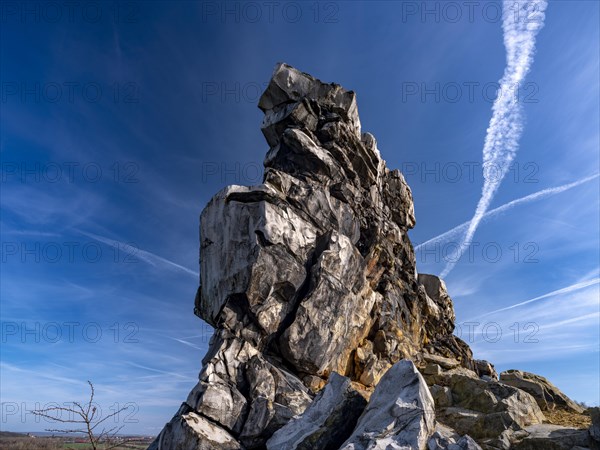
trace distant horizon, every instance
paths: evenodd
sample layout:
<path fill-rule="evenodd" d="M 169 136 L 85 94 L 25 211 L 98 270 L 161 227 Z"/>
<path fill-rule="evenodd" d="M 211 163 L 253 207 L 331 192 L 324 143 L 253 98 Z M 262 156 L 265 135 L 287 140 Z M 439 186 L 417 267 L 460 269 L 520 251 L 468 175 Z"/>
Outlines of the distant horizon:
<path fill-rule="evenodd" d="M 19 431 L 3 430 L 0 432 L 29 435 L 48 437 L 56 436 L 61 437 L 80 437 L 75 433 L 54 433 L 42 431 Z M 121 434 L 119 433 L 114 436 L 119 437 L 135 437 L 154 438 L 156 435 L 130 434 Z M 85 432 L 81 432 L 82 436 L 86 438 Z"/>

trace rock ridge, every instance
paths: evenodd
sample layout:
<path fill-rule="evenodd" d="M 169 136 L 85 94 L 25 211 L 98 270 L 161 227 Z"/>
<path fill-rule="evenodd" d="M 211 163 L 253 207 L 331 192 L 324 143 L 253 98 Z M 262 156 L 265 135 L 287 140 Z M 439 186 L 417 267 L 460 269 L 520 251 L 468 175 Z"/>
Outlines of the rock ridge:
<path fill-rule="evenodd" d="M 412 193 L 401 172 L 387 168 L 373 135 L 362 131 L 355 93 L 333 83 L 326 83 L 280 62 L 258 104 L 264 115 L 261 130 L 268 144 L 263 182 L 255 186 L 226 186 L 211 199 L 200 215 L 200 282 L 193 312 L 215 328 L 197 385 L 149 449 L 377 449 L 458 449 L 499 448 L 518 439 L 511 434 L 545 421 L 537 391 L 545 393 L 544 401 L 564 400 L 549 382 L 540 390 L 531 385 L 539 379 L 502 381 L 489 361 L 475 360 L 468 345 L 453 334 L 455 317 L 452 301 L 442 280 L 433 275 L 417 274 L 414 250 L 407 232 L 416 225 Z"/>

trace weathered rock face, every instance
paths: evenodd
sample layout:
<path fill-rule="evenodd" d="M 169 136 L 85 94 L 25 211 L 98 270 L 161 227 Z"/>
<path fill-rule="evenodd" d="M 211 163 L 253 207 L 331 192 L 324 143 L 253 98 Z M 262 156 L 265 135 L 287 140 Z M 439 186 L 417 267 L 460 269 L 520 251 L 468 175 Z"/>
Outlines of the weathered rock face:
<path fill-rule="evenodd" d="M 583 449 L 588 448 L 589 438 L 587 431 L 574 429 L 553 425 L 544 424 L 531 426 L 526 428 L 528 435 L 514 446 L 515 449 L 522 450 L 560 450 Z"/>
<path fill-rule="evenodd" d="M 299 373 L 325 378 L 334 371 L 373 387 L 387 369 L 402 358 L 416 357 L 426 344 L 430 353 L 442 352 L 458 359 L 468 366 L 472 364 L 468 347 L 453 337 L 454 311 L 443 282 L 436 277 L 423 275 L 417 278 L 414 253 L 406 232 L 415 223 L 411 193 L 400 172 L 387 169 L 372 134 L 361 134 L 355 95 L 335 84 L 325 84 L 286 65 L 277 65 L 272 79 L 259 104 L 265 113 L 262 130 L 271 148 L 266 157 L 264 184 L 252 187 L 231 186 L 216 194 L 201 215 L 201 285 L 197 298 L 197 313 L 213 326 L 224 327 L 262 352 L 278 354 Z"/>
<path fill-rule="evenodd" d="M 427 448 L 429 450 L 482 450 L 480 446 L 469 436 L 467 435 L 461 437 L 452 429 L 441 424 L 437 424 L 434 432 L 428 441 Z"/>
<path fill-rule="evenodd" d="M 369 403 L 361 416 L 353 433 L 339 450 L 370 450 L 403 449 L 425 450 L 428 439 L 434 430 L 435 416 L 433 400 L 423 378 L 411 361 L 405 360 L 394 365 L 381 379 L 370 399 Z"/>
<path fill-rule="evenodd" d="M 387 169 L 372 135 L 361 131 L 355 94 L 335 84 L 328 84 L 280 63 L 258 104 L 264 113 L 262 131 L 270 148 L 266 156 L 263 184 L 255 186 L 230 186 L 217 193 L 202 212 L 200 222 L 200 286 L 196 294 L 195 313 L 215 328 L 197 385 L 150 448 L 154 450 L 243 449 L 403 449 L 446 448 L 451 450 L 479 448 L 472 438 L 439 426 L 435 434 L 435 408 L 441 421 L 454 426 L 459 433 L 498 439 L 501 432 L 538 423 L 544 418 L 532 396 L 518 388 L 499 383 L 494 367 L 486 361 L 475 361 L 468 345 L 453 335 L 455 314 L 444 282 L 433 275 L 417 274 L 413 248 L 407 233 L 415 224 L 412 194 L 400 171 Z M 423 372 L 431 391 L 416 367 Z"/>
<path fill-rule="evenodd" d="M 479 376 L 483 378 L 488 377 L 484 379 L 491 381 L 498 381 L 499 379 L 498 375 L 493 364 L 485 360 L 474 360 L 475 370 Z"/>
<path fill-rule="evenodd" d="M 171 449 L 186 450 L 240 450 L 243 448 L 233 436 L 223 429 L 202 416 L 193 412 L 190 407 L 184 404 L 172 420 L 165 427 L 159 436 L 147 450 Z"/>
<path fill-rule="evenodd" d="M 500 374 L 500 382 L 516 387 L 525 391 L 532 395 L 536 400 L 542 410 L 564 409 L 582 414 L 583 408 L 578 405 L 570 399 L 547 379 L 541 376 L 527 372 L 516 370 L 508 370 Z"/>
<path fill-rule="evenodd" d="M 264 180 L 258 187 L 230 186 L 215 194 L 201 214 L 200 238 L 201 284 L 196 297 L 195 313 L 216 328 L 197 386 L 191 392 L 183 407 L 204 418 L 248 448 L 261 448 L 274 432 L 308 407 L 312 398 L 334 372 L 370 388 L 376 385 L 389 368 L 404 358 L 420 361 L 423 354 L 452 358 L 465 367 L 474 367 L 469 347 L 453 335 L 455 313 L 444 284 L 436 277 L 416 274 L 414 251 L 406 232 L 415 225 L 412 194 L 399 170 L 389 170 L 381 157 L 374 136 L 361 132 L 355 94 L 335 84 L 327 84 L 284 64 L 278 64 L 259 104 L 265 115 L 261 128 L 270 148 L 266 156 Z"/>
<path fill-rule="evenodd" d="M 443 370 L 440 366 L 431 364 L 426 367 L 425 377 L 438 401 L 436 405 L 439 420 L 455 429 L 459 433 L 466 433 L 475 438 L 489 438 L 496 437 L 506 429 L 519 430 L 528 425 L 541 423 L 546 419 L 533 397 L 522 390 L 487 379 L 485 374 L 481 379 L 474 371 L 460 367 Z"/>
<path fill-rule="evenodd" d="M 268 450 L 309 450 L 313 449 L 336 450 L 352 432 L 367 403 L 364 393 L 356 389 L 352 384 L 349 378 L 343 377 L 334 372 L 330 376 L 328 384 L 320 392 L 304 413 L 291 420 L 271 437 L 266 444 Z"/>

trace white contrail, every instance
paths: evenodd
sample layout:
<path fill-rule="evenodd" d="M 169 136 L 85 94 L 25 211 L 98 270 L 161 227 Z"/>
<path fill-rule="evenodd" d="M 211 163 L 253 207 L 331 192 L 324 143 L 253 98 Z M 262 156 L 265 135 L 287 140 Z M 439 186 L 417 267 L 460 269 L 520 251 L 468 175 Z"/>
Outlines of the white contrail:
<path fill-rule="evenodd" d="M 589 286 L 600 283 L 600 278 L 595 278 L 593 279 L 577 283 L 542 295 L 529 300 L 523 301 L 513 305 L 495 310 L 484 314 L 477 317 L 478 318 L 484 317 L 493 314 L 504 311 L 519 307 L 534 302 L 547 298 L 562 294 L 570 293 L 571 292 L 582 289 Z"/>
<path fill-rule="evenodd" d="M 523 122 L 520 103 L 509 93 L 517 90 L 531 68 L 535 46 L 535 37 L 543 26 L 547 2 L 543 0 L 534 3 L 535 12 L 527 11 L 531 3 L 524 3 L 522 9 L 520 4 L 511 0 L 504 0 L 503 5 L 503 22 L 504 44 L 506 49 L 507 63 L 503 76 L 500 81 L 499 93 L 492 108 L 493 112 L 487 132 L 483 150 L 483 168 L 499 168 L 499 171 L 484 170 L 484 183 L 481 196 L 476 209 L 459 247 L 460 256 L 471 240 L 482 218 L 494 197 L 514 158 L 523 129 Z M 459 259 L 454 257 L 446 266 L 440 276 L 446 277 Z M 519 9 L 515 12 L 515 4 Z"/>
<path fill-rule="evenodd" d="M 144 369 L 153 372 L 171 376 L 187 380 L 196 381 L 198 381 L 193 378 L 188 377 L 179 373 L 167 371 L 162 370 L 140 364 L 135 363 L 130 361 L 126 361 L 127 364 L 134 367 Z"/>
<path fill-rule="evenodd" d="M 200 350 L 207 350 L 204 348 L 202 348 L 190 342 L 183 339 L 167 336 L 169 338 L 187 346 Z"/>
<path fill-rule="evenodd" d="M 191 270 L 174 262 L 150 252 L 138 248 L 126 243 L 111 239 L 98 235 L 80 230 L 75 230 L 79 233 L 110 246 L 119 245 L 119 249 L 126 255 L 134 257 L 153 266 L 160 264 L 164 266 L 175 268 L 196 277 L 199 277 L 199 273 Z"/>
<path fill-rule="evenodd" d="M 482 217 L 482 223 L 503 212 L 508 210 L 520 204 L 527 203 L 545 198 L 565 191 L 590 181 L 599 177 L 599 172 L 598 174 L 583 178 L 577 181 L 551 188 L 544 189 L 531 194 L 509 202 L 485 213 Z M 471 221 L 467 221 L 453 228 L 414 247 L 414 251 L 419 251 L 429 245 L 439 242 L 444 242 L 464 232 L 468 227 Z"/>
<path fill-rule="evenodd" d="M 545 330 L 551 328 L 563 327 L 564 325 L 568 325 L 574 323 L 580 326 L 585 324 L 585 320 L 589 319 L 593 319 L 600 318 L 600 312 L 594 312 L 567 319 L 540 326 L 540 330 Z"/>

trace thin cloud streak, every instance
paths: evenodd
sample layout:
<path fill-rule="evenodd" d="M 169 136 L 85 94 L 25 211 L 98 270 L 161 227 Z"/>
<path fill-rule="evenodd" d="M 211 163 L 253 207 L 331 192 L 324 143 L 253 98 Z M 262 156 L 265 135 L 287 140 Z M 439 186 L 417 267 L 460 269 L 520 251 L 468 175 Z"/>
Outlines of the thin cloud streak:
<path fill-rule="evenodd" d="M 33 374 L 37 377 L 39 377 L 54 381 L 58 381 L 62 383 L 67 383 L 77 385 L 85 385 L 85 383 L 80 380 L 67 377 L 60 376 L 54 375 L 46 371 L 39 371 L 28 369 L 12 364 L 1 362 L 0 365 L 0 371 L 5 371 L 5 370 L 27 374 Z"/>
<path fill-rule="evenodd" d="M 191 270 L 174 262 L 150 252 L 134 247 L 129 244 L 80 230 L 75 230 L 79 233 L 99 242 L 112 246 L 117 243 L 123 251 L 132 256 L 155 267 L 160 265 L 180 270 L 197 278 L 199 277 L 199 273 Z"/>
<path fill-rule="evenodd" d="M 547 298 L 576 291 L 592 285 L 600 283 L 600 278 L 594 278 L 594 279 L 581 282 L 571 285 L 561 289 L 556 290 L 528 300 L 489 312 L 476 317 L 479 318 L 491 315 L 496 313 L 501 312 L 512 309 L 532 303 Z"/>
<path fill-rule="evenodd" d="M 536 19 L 517 17 L 511 12 L 516 2 L 505 0 L 503 4 L 504 17 L 503 22 L 504 42 L 506 50 L 507 62 L 504 74 L 499 83 L 500 87 L 499 93 L 493 105 L 493 112 L 487 132 L 483 152 L 483 167 L 495 167 L 500 168 L 499 173 L 484 170 L 484 183 L 481 196 L 476 209 L 459 247 L 461 255 L 465 248 L 472 239 L 482 219 L 493 199 L 514 158 L 519 146 L 519 141 L 523 131 L 523 119 L 521 105 L 512 95 L 508 95 L 516 86 L 520 86 L 530 69 L 533 62 L 533 56 L 535 49 L 535 37 L 544 24 L 545 10 L 548 2 L 544 1 L 536 2 Z M 449 261 L 441 274 L 442 278 L 448 275 L 458 261 L 453 259 Z M 518 9 L 521 14 L 527 11 Z"/>
<path fill-rule="evenodd" d="M 167 336 L 168 338 L 178 342 L 185 345 L 199 350 L 206 351 L 206 348 L 203 348 L 196 345 L 184 339 L 177 338 L 169 336 Z"/>
<path fill-rule="evenodd" d="M 178 373 L 166 371 L 139 364 L 131 362 L 128 362 L 129 365 L 138 368 L 164 375 L 170 375 L 168 376 L 179 378 L 186 381 L 196 381 L 195 379 L 188 377 L 185 376 Z"/>
<path fill-rule="evenodd" d="M 485 213 L 482 217 L 482 223 L 516 206 L 545 198 L 563 192 L 600 177 L 600 172 L 596 174 L 579 180 L 574 182 L 551 188 L 544 189 L 531 194 L 509 202 Z M 443 242 L 448 240 L 453 237 L 458 235 L 466 230 L 471 222 L 467 221 L 459 225 L 416 246 L 413 250 L 419 251 L 428 245 L 439 242 Z"/>
<path fill-rule="evenodd" d="M 578 325 L 582 325 L 582 321 L 583 322 L 589 319 L 596 319 L 600 317 L 600 312 L 596 312 L 582 315 L 568 319 L 559 321 L 541 326 L 539 330 L 545 330 L 551 328 L 561 327 L 568 324 L 574 323 Z"/>

